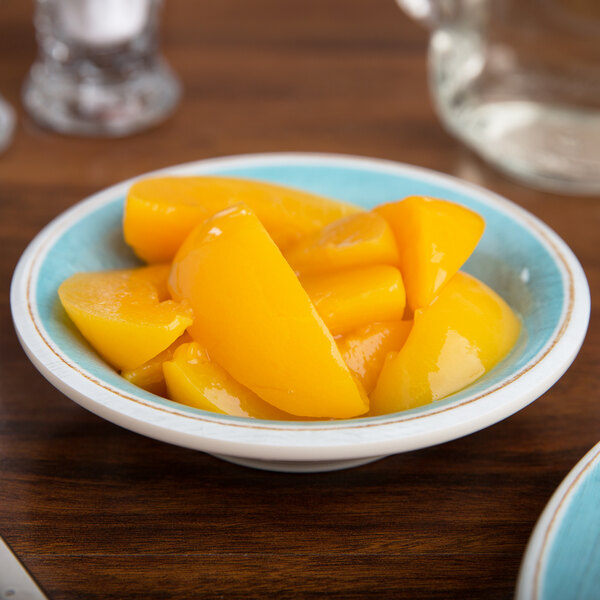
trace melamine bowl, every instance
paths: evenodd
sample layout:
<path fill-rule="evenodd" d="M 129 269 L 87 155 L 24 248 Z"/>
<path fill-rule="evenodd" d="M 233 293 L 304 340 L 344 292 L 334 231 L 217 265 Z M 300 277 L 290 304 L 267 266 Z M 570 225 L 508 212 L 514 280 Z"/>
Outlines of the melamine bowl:
<path fill-rule="evenodd" d="M 416 193 L 460 202 L 478 212 L 486 219 L 486 231 L 476 251 L 463 268 L 497 290 L 523 319 L 523 332 L 514 350 L 502 363 L 466 389 L 427 406 L 384 416 L 320 422 L 272 422 L 224 416 L 180 405 L 132 386 L 102 361 L 75 330 L 57 300 L 57 287 L 73 272 L 126 267 L 138 264 L 122 240 L 121 225 L 124 197 L 132 181 L 123 182 L 82 201 L 52 221 L 29 245 L 16 268 L 11 289 L 11 304 L 16 330 L 24 349 L 38 370 L 65 395 L 103 418 L 138 433 L 173 444 L 200 450 L 239 464 L 278 471 L 323 471 L 355 466 L 390 455 L 439 444 L 480 430 L 510 416 L 543 394 L 564 373 L 574 359 L 584 339 L 590 312 L 589 290 L 583 270 L 566 244 L 537 218 L 507 200 L 481 188 L 429 170 L 381 160 L 345 156 L 314 154 L 265 154 L 212 159 L 168 168 L 154 174 L 221 174 L 264 180 L 296 187 L 358 204 L 366 208 Z"/>

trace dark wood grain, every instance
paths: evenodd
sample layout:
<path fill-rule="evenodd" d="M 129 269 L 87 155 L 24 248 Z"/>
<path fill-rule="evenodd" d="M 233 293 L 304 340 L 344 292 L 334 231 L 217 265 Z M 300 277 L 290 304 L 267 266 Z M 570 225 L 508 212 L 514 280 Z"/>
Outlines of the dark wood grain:
<path fill-rule="evenodd" d="M 599 313 L 600 272 L 599 253 L 600 198 L 572 198 L 529 190 L 496 174 L 443 131 L 428 100 L 426 70 L 427 32 L 407 19 L 391 0 L 220 0 L 216 2 L 168 0 L 163 18 L 163 48 L 185 86 L 184 100 L 172 119 L 155 129 L 120 141 L 66 138 L 40 129 L 22 112 L 19 89 L 36 52 L 29 2 L 6 0 L 0 4 L 0 92 L 18 109 L 19 123 L 14 143 L 0 160 L 0 530 L 52 599 L 265 598 L 511 598 L 527 538 L 550 495 L 572 466 L 600 437 Z M 272 474 L 233 466 L 206 455 L 153 441 L 116 427 L 81 409 L 49 385 L 27 360 L 14 334 L 9 309 L 9 286 L 14 265 L 30 240 L 50 219 L 89 194 L 128 177 L 163 166 L 212 156 L 281 150 L 318 151 L 375 156 L 422 165 L 474 181 L 511 198 L 547 222 L 567 241 L 585 267 L 592 292 L 592 323 L 583 349 L 569 372 L 539 400 L 506 421 L 468 437 L 427 450 L 396 456 L 353 470 L 313 475 Z"/>

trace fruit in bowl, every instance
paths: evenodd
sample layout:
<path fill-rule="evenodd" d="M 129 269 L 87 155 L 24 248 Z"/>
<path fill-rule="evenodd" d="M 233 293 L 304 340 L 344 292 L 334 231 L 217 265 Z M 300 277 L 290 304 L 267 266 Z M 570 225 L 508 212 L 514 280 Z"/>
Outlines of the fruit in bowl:
<path fill-rule="evenodd" d="M 124 237 L 141 259 L 154 264 L 136 269 L 73 274 L 57 290 L 64 308 L 88 342 L 130 381 L 185 405 L 224 414 L 265 419 L 340 419 L 392 413 L 437 401 L 471 384 L 507 356 L 520 334 L 520 321 L 508 304 L 487 285 L 459 270 L 477 246 L 484 229 L 484 220 L 474 211 L 453 202 L 415 195 L 365 211 L 345 203 L 270 183 L 223 177 L 163 177 L 138 180 L 128 191 L 123 218 Z"/>
<path fill-rule="evenodd" d="M 246 398 L 257 395 L 211 359 L 204 346 L 186 332 L 162 352 L 139 367 L 118 371 L 96 353 L 78 332 L 60 304 L 57 293 L 62 283 L 75 273 L 135 269 L 142 264 L 123 240 L 123 220 L 126 197 L 136 181 L 122 182 L 80 202 L 49 224 L 30 244 L 17 265 L 11 288 L 11 307 L 16 330 L 25 351 L 38 370 L 65 395 L 102 418 L 130 430 L 161 441 L 209 453 L 238 464 L 277 471 L 311 472 L 353 467 L 392 454 L 411 451 L 452 440 L 497 423 L 535 400 L 563 374 L 575 357 L 584 338 L 590 311 L 589 289 L 582 268 L 569 248 L 554 232 L 528 212 L 489 191 L 442 174 L 389 161 L 318 154 L 275 154 L 220 158 L 171 167 L 144 179 L 202 177 L 250 179 L 308 191 L 313 196 L 342 199 L 346 208 L 323 212 L 316 228 L 281 246 L 282 254 L 299 280 L 372 265 L 355 262 L 359 247 L 352 246 L 352 231 L 358 228 L 370 242 L 368 256 L 377 256 L 377 263 L 401 270 L 399 243 L 390 254 L 390 236 L 376 208 L 415 195 L 446 199 L 485 218 L 485 232 L 472 255 L 461 269 L 501 295 L 520 318 L 522 332 L 506 358 L 464 388 L 441 399 L 396 412 L 373 415 L 377 403 L 370 400 L 370 411 L 354 418 L 331 419 L 286 415 L 284 420 L 270 416 L 280 409 L 268 404 L 270 413 L 248 418 Z M 388 354 L 401 362 L 404 349 L 434 350 L 435 345 L 421 345 L 416 334 L 420 308 L 411 308 L 411 285 L 401 272 L 409 306 L 402 319 L 371 323 L 333 337 L 344 363 L 371 398 Z M 157 257 L 156 270 L 148 285 L 156 286 L 157 304 L 169 299 L 168 279 L 181 238 L 168 258 Z M 170 361 L 180 373 L 178 389 L 173 386 L 168 400 L 164 374 Z M 242 411 L 226 414 L 214 411 L 237 405 Z M 314 259 L 305 258 L 306 245 L 314 248 Z M 334 240 L 346 239 L 346 245 L 330 246 Z M 196 403 L 182 404 L 182 397 L 195 398 Z M 201 396 L 190 394 L 190 385 L 200 390 Z M 160 240 L 160 226 L 150 238 Z M 198 223 L 188 223 L 186 236 Z M 153 222 L 166 223 L 164 215 Z M 238 392 L 242 384 L 249 393 Z"/>

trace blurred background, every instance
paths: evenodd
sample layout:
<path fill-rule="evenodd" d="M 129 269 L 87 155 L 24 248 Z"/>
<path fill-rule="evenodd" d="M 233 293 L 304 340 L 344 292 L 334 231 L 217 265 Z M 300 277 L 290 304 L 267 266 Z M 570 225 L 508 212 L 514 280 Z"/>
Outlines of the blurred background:
<path fill-rule="evenodd" d="M 432 168 L 479 183 L 512 197 L 514 188 L 519 190 L 519 201 L 535 212 L 536 204 L 543 200 L 550 226 L 557 224 L 564 201 L 558 197 L 525 189 L 493 171 L 445 130 L 435 112 L 428 85 L 427 58 L 429 31 L 409 18 L 393 0 L 375 0 L 376 9 L 366 0 L 331 0 L 325 3 L 268 0 L 203 2 L 168 0 L 163 7 L 160 26 L 160 49 L 182 84 L 182 96 L 173 115 L 157 127 L 120 139 L 69 138 L 37 125 L 23 108 L 22 89 L 37 52 L 33 21 L 34 3 L 5 0 L 0 4 L 0 92 L 17 113 L 17 123 L 12 144 L 0 158 L 1 195 L 9 183 L 23 179 L 24 171 L 35 170 L 36 187 L 43 188 L 55 214 L 84 196 L 107 185 L 156 168 L 212 156 L 271 151 L 315 151 L 382 157 Z M 10 196 L 2 201 L 2 210 L 9 210 Z"/>

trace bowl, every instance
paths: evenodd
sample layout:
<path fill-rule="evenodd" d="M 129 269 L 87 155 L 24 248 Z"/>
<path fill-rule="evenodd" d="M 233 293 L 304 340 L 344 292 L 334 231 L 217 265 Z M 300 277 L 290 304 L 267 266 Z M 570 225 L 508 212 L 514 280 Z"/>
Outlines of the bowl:
<path fill-rule="evenodd" d="M 126 381 L 98 357 L 71 324 L 56 297 L 60 282 L 75 272 L 128 267 L 139 264 L 122 239 L 121 226 L 124 199 L 132 180 L 117 184 L 80 202 L 48 224 L 27 247 L 15 270 L 11 290 L 11 306 L 16 330 L 24 350 L 38 370 L 62 393 L 99 416 L 132 431 L 173 444 L 206 452 L 237 464 L 277 471 L 297 472 L 326 471 L 356 466 L 396 453 L 407 452 L 449 441 L 490 426 L 520 410 L 544 393 L 569 367 L 583 342 L 590 314 L 589 288 L 580 264 L 565 243 L 539 219 L 507 200 L 481 188 L 429 170 L 382 160 L 337 155 L 280 153 L 210 159 L 164 169 L 151 175 L 186 175 L 219 174 L 264 180 L 300 188 L 368 207 L 414 194 L 433 196 L 460 203 L 480 213 L 486 219 L 485 235 L 464 268 L 499 292 L 523 319 L 522 333 L 513 351 L 503 362 L 467 388 L 427 406 L 383 416 L 319 422 L 273 422 L 220 415 L 184 406 L 141 390 Z"/>
<path fill-rule="evenodd" d="M 515 600 L 560 600 L 566 598 L 586 599 L 591 600 L 597 598 L 600 587 L 600 545 L 598 541 L 600 526 L 600 444 L 599 441 L 571 470 L 553 494 L 538 520 L 530 538 L 522 561 L 516 588 Z"/>

